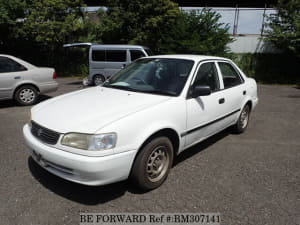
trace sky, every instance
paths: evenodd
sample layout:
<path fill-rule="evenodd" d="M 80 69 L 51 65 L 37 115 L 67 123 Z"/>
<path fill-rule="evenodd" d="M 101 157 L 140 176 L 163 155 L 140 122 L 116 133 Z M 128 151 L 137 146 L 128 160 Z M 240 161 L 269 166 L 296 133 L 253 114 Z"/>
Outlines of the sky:
<path fill-rule="evenodd" d="M 241 8 L 240 7 L 238 22 L 237 34 L 260 34 L 261 32 L 263 17 L 264 10 L 256 8 L 257 9 Z M 235 14 L 235 8 L 213 8 L 211 9 L 219 13 L 220 13 L 221 17 L 220 22 L 227 24 L 229 24 L 230 28 L 228 32 L 233 33 L 234 20 Z M 180 8 L 184 11 L 196 10 L 200 10 L 203 8 L 191 7 L 182 7 Z M 86 7 L 86 10 L 91 12 L 92 11 L 96 11 L 101 7 Z M 267 9 L 266 11 L 266 15 L 274 14 L 277 12 L 273 9 Z"/>

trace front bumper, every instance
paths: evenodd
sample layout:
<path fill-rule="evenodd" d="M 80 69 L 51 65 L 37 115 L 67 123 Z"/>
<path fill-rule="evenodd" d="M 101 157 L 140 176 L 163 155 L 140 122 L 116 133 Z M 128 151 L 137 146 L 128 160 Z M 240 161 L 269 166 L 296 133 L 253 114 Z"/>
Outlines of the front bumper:
<path fill-rule="evenodd" d="M 43 143 L 37 139 L 31 134 L 30 127 L 26 124 L 23 128 L 23 134 L 30 154 L 35 161 L 46 170 L 60 177 L 74 182 L 92 186 L 103 185 L 127 179 L 130 173 L 131 167 L 133 163 L 136 152 L 136 150 L 127 151 L 117 154 L 102 157 L 86 156 L 76 154 L 64 151 Z"/>

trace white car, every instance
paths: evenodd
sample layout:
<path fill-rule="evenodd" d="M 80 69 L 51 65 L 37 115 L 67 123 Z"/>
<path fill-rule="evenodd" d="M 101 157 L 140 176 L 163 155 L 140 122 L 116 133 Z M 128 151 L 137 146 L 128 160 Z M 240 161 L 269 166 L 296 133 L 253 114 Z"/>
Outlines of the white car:
<path fill-rule="evenodd" d="M 38 99 L 38 95 L 56 91 L 58 87 L 58 83 L 56 81 L 56 74 L 54 68 L 43 68 L 37 67 L 31 64 L 13 56 L 0 54 L 0 100 L 10 99 L 14 99 L 21 105 L 31 105 L 35 103 Z"/>
<path fill-rule="evenodd" d="M 185 55 L 166 55 L 160 56 L 145 57 L 136 61 L 113 76 L 101 86 L 86 89 L 66 94 L 44 102 L 32 108 L 31 113 L 31 122 L 25 125 L 23 129 L 24 136 L 31 155 L 36 162 L 50 172 L 65 179 L 87 185 L 102 185 L 131 178 L 139 187 L 145 190 L 153 189 L 161 185 L 166 178 L 172 165 L 174 157 L 184 150 L 228 127 L 233 125 L 234 130 L 240 133 L 244 131 L 248 124 L 250 112 L 254 109 L 258 101 L 257 94 L 257 86 L 254 79 L 246 77 L 244 73 L 229 59 L 209 56 Z"/>

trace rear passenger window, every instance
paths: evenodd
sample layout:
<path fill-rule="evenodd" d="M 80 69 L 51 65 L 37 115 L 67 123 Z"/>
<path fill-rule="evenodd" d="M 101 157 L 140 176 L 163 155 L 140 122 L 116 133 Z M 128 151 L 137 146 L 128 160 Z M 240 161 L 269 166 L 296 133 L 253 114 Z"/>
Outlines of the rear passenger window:
<path fill-rule="evenodd" d="M 111 62 L 126 62 L 126 50 L 107 50 L 106 53 L 106 61 Z"/>
<path fill-rule="evenodd" d="M 218 62 L 219 67 L 221 71 L 224 85 L 224 88 L 227 88 L 235 86 L 241 84 L 242 82 L 241 78 L 237 71 L 235 70 L 231 64 L 223 62 Z"/>
<path fill-rule="evenodd" d="M 14 72 L 25 71 L 27 70 L 24 66 L 13 60 L 9 58 L 5 57 L 0 57 L 0 73 L 10 72 Z"/>
<path fill-rule="evenodd" d="M 130 50 L 131 60 L 132 61 L 136 60 L 137 59 L 145 56 L 145 55 L 142 51 L 138 50 Z"/>
<path fill-rule="evenodd" d="M 105 51 L 103 50 L 93 50 L 92 53 L 92 61 L 105 61 Z"/>

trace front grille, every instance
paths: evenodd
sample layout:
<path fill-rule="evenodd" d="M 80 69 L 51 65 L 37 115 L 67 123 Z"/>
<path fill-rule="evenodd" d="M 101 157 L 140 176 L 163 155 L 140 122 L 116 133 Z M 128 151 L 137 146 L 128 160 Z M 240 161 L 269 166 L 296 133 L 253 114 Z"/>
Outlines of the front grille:
<path fill-rule="evenodd" d="M 43 142 L 53 145 L 57 143 L 58 140 L 60 135 L 59 133 L 46 128 L 41 126 L 33 121 L 31 121 L 32 126 L 31 127 L 31 133 L 37 138 Z"/>

